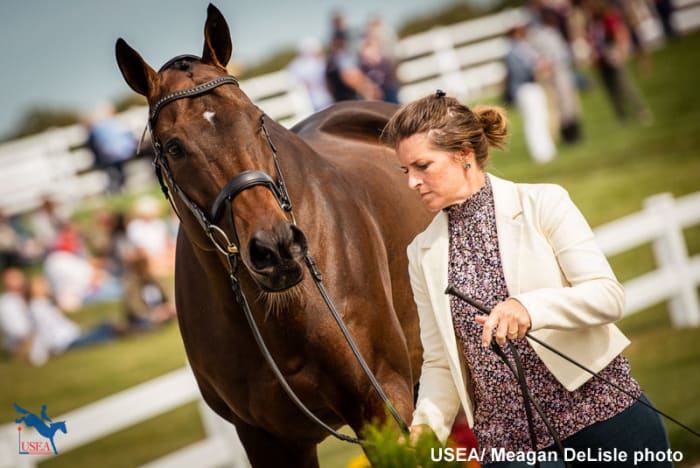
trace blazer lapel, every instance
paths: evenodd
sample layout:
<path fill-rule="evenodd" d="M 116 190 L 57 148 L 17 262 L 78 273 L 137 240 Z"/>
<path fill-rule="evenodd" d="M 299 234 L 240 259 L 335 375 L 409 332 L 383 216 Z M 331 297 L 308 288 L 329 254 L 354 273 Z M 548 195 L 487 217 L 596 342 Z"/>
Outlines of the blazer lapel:
<path fill-rule="evenodd" d="M 448 295 L 444 292 L 448 283 L 449 241 L 448 226 L 448 215 L 441 210 L 436 216 L 427 233 L 421 246 L 423 250 L 422 266 L 431 302 L 437 323 L 447 350 L 449 359 L 454 369 L 459 369 L 459 358 L 456 353 L 457 346 L 451 314 L 449 299 Z"/>
<path fill-rule="evenodd" d="M 494 196 L 496 223 L 502 267 L 509 295 L 515 295 L 520 293 L 520 250 L 523 227 L 522 208 L 518 192 L 514 183 L 501 179 L 490 174 L 487 174 L 491 182 Z"/>

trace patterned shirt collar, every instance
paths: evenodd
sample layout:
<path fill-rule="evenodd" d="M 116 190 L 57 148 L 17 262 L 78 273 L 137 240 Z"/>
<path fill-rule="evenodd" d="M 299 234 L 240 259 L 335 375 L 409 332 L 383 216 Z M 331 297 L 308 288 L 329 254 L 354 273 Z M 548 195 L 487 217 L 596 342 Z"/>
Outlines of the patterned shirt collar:
<path fill-rule="evenodd" d="M 461 218 L 459 219 L 471 218 L 476 213 L 493 203 L 493 193 L 491 184 L 489 177 L 485 177 L 485 184 L 475 193 L 462 203 L 450 206 L 444 209 L 450 218 Z"/>

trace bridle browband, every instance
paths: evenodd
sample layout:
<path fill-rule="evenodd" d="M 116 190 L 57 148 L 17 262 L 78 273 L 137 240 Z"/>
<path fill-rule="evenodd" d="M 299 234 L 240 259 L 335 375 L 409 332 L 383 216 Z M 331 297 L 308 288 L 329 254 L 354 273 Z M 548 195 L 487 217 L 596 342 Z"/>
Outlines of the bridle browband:
<path fill-rule="evenodd" d="M 153 164 L 162 192 L 180 219 L 182 218 L 170 194 L 173 190 L 195 218 L 216 249 L 226 257 L 229 270 L 229 280 L 237 302 L 243 310 L 259 349 L 287 395 L 304 414 L 338 439 L 364 445 L 365 441 L 338 432 L 322 421 L 306 407 L 289 385 L 273 358 L 254 319 L 238 277 L 238 266 L 240 262 L 240 245 L 235 225 L 232 204 L 233 199 L 243 191 L 256 186 L 263 186 L 270 190 L 281 208 L 290 216 L 292 224 L 296 225 L 291 202 L 280 166 L 276 148 L 265 125 L 265 113 L 261 117 L 261 127 L 271 151 L 277 175 L 277 182 L 265 172 L 257 170 L 247 170 L 235 176 L 222 188 L 209 212 L 202 209 L 177 185 L 167 160 L 163 155 L 161 143 L 153 131 L 159 114 L 163 107 L 176 100 L 196 97 L 208 93 L 222 85 L 240 85 L 235 77 L 227 75 L 188 88 L 169 93 L 157 100 L 150 108 L 148 125 L 144 132 L 150 129 L 154 155 Z M 403 432 L 408 433 L 408 426 L 386 395 L 364 358 L 322 283 L 322 275 L 311 255 L 306 253 L 305 262 L 322 297 L 368 379 Z M 215 223 L 225 209 L 232 239 Z M 179 60 L 200 60 L 197 56 L 183 55 L 171 59 L 159 71 L 166 69 Z"/>

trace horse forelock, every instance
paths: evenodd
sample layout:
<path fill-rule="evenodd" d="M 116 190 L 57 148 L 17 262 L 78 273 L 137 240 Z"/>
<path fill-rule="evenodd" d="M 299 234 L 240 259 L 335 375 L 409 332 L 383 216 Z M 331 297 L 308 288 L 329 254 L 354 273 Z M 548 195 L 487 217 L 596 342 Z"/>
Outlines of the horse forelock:
<path fill-rule="evenodd" d="M 179 55 L 167 61 L 158 71 L 159 74 L 169 69 L 174 69 L 182 71 L 189 71 L 192 67 L 193 62 L 200 61 L 202 60 L 198 57 L 193 55 L 186 54 L 182 55 Z"/>

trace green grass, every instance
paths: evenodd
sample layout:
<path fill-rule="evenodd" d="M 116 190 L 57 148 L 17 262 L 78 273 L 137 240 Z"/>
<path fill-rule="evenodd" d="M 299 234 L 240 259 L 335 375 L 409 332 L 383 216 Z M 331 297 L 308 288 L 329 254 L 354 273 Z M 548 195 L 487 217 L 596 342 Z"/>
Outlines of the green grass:
<path fill-rule="evenodd" d="M 554 182 L 564 185 L 593 227 L 640 210 L 646 197 L 662 192 L 671 192 L 675 197 L 700 190 L 700 95 L 696 90 L 699 81 L 700 35 L 695 34 L 674 43 L 654 54 L 653 69 L 645 73 L 635 73 L 635 77 L 656 117 L 655 123 L 648 128 L 632 122 L 623 125 L 617 122 L 601 88 L 597 87 L 582 96 L 584 141 L 578 146 L 561 148 L 553 163 L 541 167 L 532 163 L 525 150 L 520 117 L 516 111 L 510 111 L 512 136 L 508 152 L 493 154 L 491 171 L 496 175 L 523 182 Z M 185 356 L 177 328 L 174 324 L 156 332 L 89 349 L 76 350 L 52 359 L 44 367 L 34 368 L 3 356 L 0 360 L 0 422 L 10 422 L 15 416 L 12 406 L 14 401 L 36 411 L 45 402 L 52 416 L 77 408 L 185 365 Z M 666 305 L 660 304 L 620 321 L 621 328 L 633 341 L 625 353 L 631 361 L 633 374 L 657 406 L 695 428 L 700 428 L 700 329 L 677 330 L 670 327 Z M 135 466 L 203 437 L 203 431 L 195 406 L 188 405 L 48 461 L 45 466 Z M 611 262 L 620 279 L 624 281 L 655 268 L 649 244 L 612 257 Z M 352 457 L 359 453 L 359 448 L 328 438 L 319 448 L 323 468 L 344 468 Z M 700 443 L 668 422 L 673 449 L 684 450 L 686 462 L 700 463 Z M 117 306 L 86 308 L 75 317 L 86 326 L 105 316 L 118 316 Z M 700 227 L 692 227 L 684 232 L 689 251 L 694 254 L 700 253 Z M 128 201 L 109 201 L 110 206 L 124 207 Z"/>

